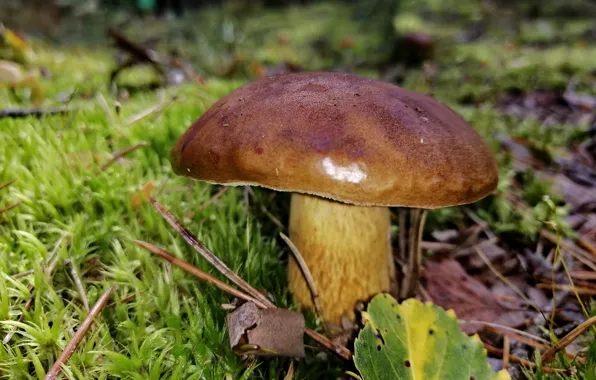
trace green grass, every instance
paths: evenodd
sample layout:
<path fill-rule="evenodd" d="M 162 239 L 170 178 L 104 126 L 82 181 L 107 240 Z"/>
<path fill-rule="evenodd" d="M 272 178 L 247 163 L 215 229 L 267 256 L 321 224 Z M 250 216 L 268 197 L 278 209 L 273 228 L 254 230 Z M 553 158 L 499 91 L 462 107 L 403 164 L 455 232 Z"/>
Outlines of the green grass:
<path fill-rule="evenodd" d="M 213 269 L 166 224 L 148 202 L 133 208 L 132 199 L 150 181 L 157 190 L 154 196 L 173 213 L 236 272 L 254 286 L 268 291 L 279 306 L 294 307 L 285 283 L 286 248 L 277 237 L 279 230 L 261 211 L 262 204 L 285 223 L 288 197 L 282 194 L 271 201 L 269 191 L 258 191 L 246 210 L 241 189 L 228 190 L 214 205 L 198 210 L 218 189 L 213 186 L 174 176 L 169 165 L 169 151 L 178 136 L 217 99 L 245 82 L 247 77 L 227 80 L 211 79 L 205 88 L 189 84 L 164 91 L 165 109 L 128 126 L 126 120 L 161 101 L 160 94 L 152 92 L 134 94 L 122 101 L 119 115 L 106 80 L 113 64 L 112 53 L 105 43 L 92 46 L 83 44 L 59 47 L 36 44 L 36 65 L 47 66 L 53 78 L 43 81 L 47 96 L 46 105 L 53 105 L 58 94 L 76 93 L 69 105 L 77 110 L 62 116 L 0 120 L 0 183 L 14 179 L 16 183 L 0 191 L 0 209 L 19 200 L 24 203 L 0 217 L 0 336 L 17 329 L 9 345 L 0 345 L 0 378 L 15 379 L 42 378 L 87 314 L 62 262 L 70 258 L 83 281 L 92 305 L 111 284 L 119 285 L 116 293 L 63 372 L 71 379 L 108 378 L 156 379 L 163 378 L 213 379 L 280 378 L 290 364 L 286 359 L 261 360 L 248 366 L 229 350 L 221 304 L 232 301 L 228 295 L 172 267 L 131 243 L 131 239 L 147 240 L 213 274 Z M 536 88 L 563 89 L 572 77 L 580 89 L 594 88 L 590 62 L 596 61 L 596 47 L 561 44 L 545 49 L 518 46 L 506 47 L 501 39 L 455 46 L 446 36 L 436 62 L 440 69 L 435 79 L 429 82 L 421 69 L 408 69 L 404 87 L 433 94 L 456 109 L 482 134 L 496 153 L 499 149 L 498 134 L 525 136 L 540 146 L 565 147 L 587 126 L 555 125 L 556 134 L 541 134 L 539 121 L 522 121 L 500 113 L 495 104 L 511 87 L 526 90 Z M 319 69 L 329 68 L 329 58 L 319 57 L 307 42 L 323 34 L 335 44 L 347 33 L 355 38 L 355 55 L 340 57 L 340 64 L 365 56 L 377 41 L 348 19 L 350 10 L 323 4 L 312 8 L 267 12 L 244 24 L 243 41 L 237 48 L 243 55 L 263 62 L 290 60 Z M 560 200 L 552 210 L 542 200 L 545 195 L 558 200 L 548 183 L 529 177 L 527 189 L 512 189 L 510 161 L 505 155 L 499 155 L 501 176 L 500 193 L 515 191 L 532 206 L 529 211 L 515 209 L 501 194 L 473 205 L 473 209 L 490 223 L 496 233 L 515 231 L 531 242 L 545 221 L 560 220 L 567 210 Z M 161 45 L 173 43 L 203 72 L 210 72 L 230 56 L 216 42 L 223 22 L 237 19 L 210 11 L 198 15 L 208 33 L 197 33 L 192 15 L 176 25 L 162 24 L 160 29 L 144 28 L 158 35 L 161 30 L 170 31 Z M 309 349 L 307 358 L 298 363 L 295 379 L 337 378 L 347 367 L 325 351 Z M 432 212 L 426 230 L 451 227 L 461 216 L 458 208 Z M 13 93 L 0 87 L 0 107 L 28 105 L 26 92 Z M 147 144 L 102 172 L 99 168 L 118 150 L 143 142 Z M 134 84 L 151 76 L 140 69 L 121 77 L 121 81 Z M 45 262 L 54 251 L 58 258 L 56 269 L 51 276 L 44 275 Z M 291 46 L 279 46 L 276 36 L 279 29 L 290 35 Z M 34 302 L 21 323 L 15 322 L 30 297 Z M 450 36 L 454 26 L 436 24 L 432 29 Z M 133 37 L 142 33 L 144 24 L 134 24 L 128 30 Z M 30 270 L 34 273 L 17 279 L 10 276 Z M 187 40 L 179 38 L 184 30 L 194 31 Z M 99 94 L 107 100 L 108 111 L 101 104 Z M 118 301 L 134 294 L 128 303 Z"/>

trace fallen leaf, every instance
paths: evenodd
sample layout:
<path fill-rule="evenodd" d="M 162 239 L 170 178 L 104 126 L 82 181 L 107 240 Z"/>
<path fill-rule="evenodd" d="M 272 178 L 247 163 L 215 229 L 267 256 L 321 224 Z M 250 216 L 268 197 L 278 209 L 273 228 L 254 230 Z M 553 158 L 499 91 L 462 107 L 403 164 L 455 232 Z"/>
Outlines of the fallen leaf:
<path fill-rule="evenodd" d="M 513 327 L 520 325 L 525 319 L 525 312 L 511 309 L 502 304 L 488 288 L 478 281 L 468 275 L 457 261 L 448 259 L 440 262 L 428 262 L 422 276 L 426 281 L 426 289 L 435 304 L 446 309 L 453 309 L 459 319 L 489 322 L 493 322 Z M 478 331 L 483 327 L 479 324 L 464 323 L 461 328 L 467 333 L 473 333 Z"/>
<path fill-rule="evenodd" d="M 155 190 L 154 181 L 150 181 L 143 185 L 140 190 L 136 192 L 132 198 L 131 202 L 133 209 L 137 209 L 146 202 L 148 202 L 151 196 L 154 194 Z"/>
<path fill-rule="evenodd" d="M 355 348 L 354 362 L 364 380 L 405 379 L 442 379 L 447 380 L 492 379 L 503 380 L 511 378 L 506 370 L 494 373 L 488 363 L 484 347 L 478 336 L 468 337 L 460 329 L 453 311 L 446 311 L 431 303 L 423 303 L 415 299 L 408 299 L 399 304 L 388 294 L 379 294 L 369 303 L 367 311 L 362 314 L 365 324 L 354 344 Z"/>
<path fill-rule="evenodd" d="M 227 323 L 230 345 L 233 351 L 239 354 L 248 354 L 262 356 L 276 356 L 305 357 L 303 338 L 305 331 L 305 323 L 303 315 L 297 312 L 283 309 L 259 309 L 253 302 L 247 302 L 227 315 Z"/>

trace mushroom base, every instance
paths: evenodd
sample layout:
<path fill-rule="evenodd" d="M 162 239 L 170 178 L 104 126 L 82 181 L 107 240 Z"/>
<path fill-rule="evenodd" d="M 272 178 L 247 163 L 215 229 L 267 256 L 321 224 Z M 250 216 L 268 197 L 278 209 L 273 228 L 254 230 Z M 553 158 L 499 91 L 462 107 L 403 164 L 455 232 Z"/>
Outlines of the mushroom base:
<path fill-rule="evenodd" d="M 395 273 L 390 238 L 390 213 L 387 207 L 365 207 L 350 205 L 312 196 L 293 193 L 292 197 L 289 226 L 291 240 L 300 252 L 311 273 L 318 292 L 324 319 L 328 322 L 339 324 L 341 318 L 344 314 L 353 320 L 355 307 L 358 301 L 365 301 L 377 293 L 389 291 L 395 279 Z M 296 261 L 292 256 L 289 261 L 289 286 L 297 302 L 304 307 L 313 307 L 311 293 Z"/>

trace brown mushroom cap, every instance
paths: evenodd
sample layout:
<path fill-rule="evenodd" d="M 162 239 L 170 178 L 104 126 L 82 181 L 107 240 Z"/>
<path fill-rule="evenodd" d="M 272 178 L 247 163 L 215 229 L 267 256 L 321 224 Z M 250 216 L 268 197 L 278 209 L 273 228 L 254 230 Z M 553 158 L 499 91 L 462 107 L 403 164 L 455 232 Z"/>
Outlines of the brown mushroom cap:
<path fill-rule="evenodd" d="M 320 72 L 289 74 L 260 80 L 247 84 L 219 100 L 179 138 L 171 154 L 175 173 L 214 183 L 236 185 L 255 185 L 277 190 L 312 194 L 351 204 L 427 208 L 435 208 L 470 203 L 482 198 L 494 191 L 498 180 L 497 165 L 487 146 L 475 131 L 459 116 L 449 108 L 429 97 L 387 83 L 349 74 Z"/>

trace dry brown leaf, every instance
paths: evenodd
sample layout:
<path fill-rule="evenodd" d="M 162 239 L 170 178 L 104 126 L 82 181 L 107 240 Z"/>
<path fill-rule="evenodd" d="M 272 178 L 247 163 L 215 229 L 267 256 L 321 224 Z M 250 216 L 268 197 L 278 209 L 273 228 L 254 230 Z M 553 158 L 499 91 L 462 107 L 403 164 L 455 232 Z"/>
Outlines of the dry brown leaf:
<path fill-rule="evenodd" d="M 459 319 L 463 320 L 491 322 L 513 327 L 519 326 L 525 319 L 525 312 L 513 310 L 502 304 L 492 292 L 480 282 L 469 276 L 458 262 L 454 260 L 447 259 L 440 262 L 428 262 L 423 274 L 426 281 L 426 288 L 434 303 L 446 309 L 453 309 Z M 469 334 L 477 332 L 483 327 L 479 324 L 462 324 L 462 329 Z"/>
<path fill-rule="evenodd" d="M 149 181 L 141 187 L 141 189 L 134 194 L 132 198 L 131 202 L 133 209 L 137 209 L 145 203 L 148 202 L 152 195 L 154 194 L 155 190 L 154 181 Z"/>
<path fill-rule="evenodd" d="M 305 323 L 303 315 L 294 311 L 274 308 L 268 309 L 260 309 L 252 302 L 247 302 L 227 315 L 227 325 L 231 347 L 237 354 L 247 354 L 263 356 L 275 356 L 304 357 L 304 343 Z"/>

